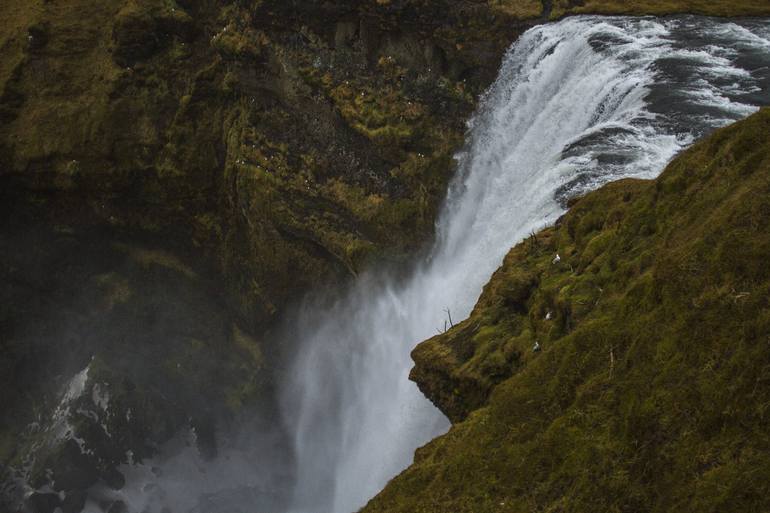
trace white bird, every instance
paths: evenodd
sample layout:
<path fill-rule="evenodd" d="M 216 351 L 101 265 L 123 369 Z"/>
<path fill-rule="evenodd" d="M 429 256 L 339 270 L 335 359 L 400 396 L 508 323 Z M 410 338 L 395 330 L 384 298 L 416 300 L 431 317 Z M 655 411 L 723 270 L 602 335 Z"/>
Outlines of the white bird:
<path fill-rule="evenodd" d="M 539 352 L 540 350 L 540 345 L 538 341 L 536 341 L 533 347 L 533 352 Z"/>
<path fill-rule="evenodd" d="M 557 253 L 555 257 L 552 262 L 552 264 L 556 264 L 560 262 L 561 259 L 559 254 Z"/>

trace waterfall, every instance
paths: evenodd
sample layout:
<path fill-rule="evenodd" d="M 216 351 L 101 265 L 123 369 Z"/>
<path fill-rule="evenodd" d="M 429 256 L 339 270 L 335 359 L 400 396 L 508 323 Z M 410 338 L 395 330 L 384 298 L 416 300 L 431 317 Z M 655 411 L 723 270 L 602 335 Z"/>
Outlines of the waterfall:
<path fill-rule="evenodd" d="M 458 168 L 436 226 L 437 236 L 431 251 L 399 282 L 383 271 L 368 273 L 330 307 L 309 300 L 290 322 L 298 350 L 282 394 L 286 425 L 293 435 L 297 474 L 293 511 L 305 513 L 347 513 L 358 509 L 411 461 L 413 450 L 448 429 L 448 422 L 407 379 L 412 363 L 409 356 L 413 346 L 442 329 L 449 309 L 455 322 L 468 316 L 482 288 L 509 249 L 529 233 L 551 223 L 564 213 L 565 200 L 621 177 L 654 178 L 683 147 L 713 129 L 751 114 L 760 105 L 770 103 L 770 24 L 766 21 L 728 21 L 697 17 L 655 18 L 626 18 L 576 17 L 529 30 L 507 52 L 498 77 L 482 100 L 478 112 L 470 122 L 466 149 L 457 156 Z"/>
<path fill-rule="evenodd" d="M 708 132 L 753 113 L 759 105 L 770 105 L 770 20 L 731 21 L 689 16 L 668 18 L 574 17 L 528 30 L 507 52 L 497 79 L 480 101 L 479 110 L 469 122 L 466 147 L 457 155 L 457 170 L 436 224 L 436 239 L 426 256 L 396 273 L 376 269 L 364 274 L 337 299 L 308 299 L 288 320 L 284 344 L 296 350 L 279 393 L 283 417 L 244 421 L 238 432 L 222 438 L 217 459 L 202 459 L 190 441 L 196 433 L 180 433 L 153 459 L 122 466 L 127 483 L 120 491 L 99 487 L 90 490 L 87 511 L 101 512 L 100 502 L 122 499 L 130 512 L 159 513 L 169 511 L 193 513 L 246 512 L 276 513 L 286 510 L 283 488 L 294 479 L 291 513 L 349 513 L 361 507 L 411 461 L 415 449 L 446 430 L 450 425 L 407 378 L 412 365 L 409 354 L 416 344 L 442 330 L 449 310 L 455 323 L 468 316 L 483 287 L 510 248 L 534 230 L 553 223 L 564 212 L 566 200 L 622 177 L 654 178 L 681 149 Z M 281 427 L 292 436 L 293 455 L 283 454 Z"/>

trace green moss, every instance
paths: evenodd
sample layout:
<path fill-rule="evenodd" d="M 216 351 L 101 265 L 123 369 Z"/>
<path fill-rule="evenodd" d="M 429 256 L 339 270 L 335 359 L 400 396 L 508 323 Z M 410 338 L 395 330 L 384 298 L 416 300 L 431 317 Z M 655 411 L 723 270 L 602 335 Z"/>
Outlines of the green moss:
<path fill-rule="evenodd" d="M 535 18 L 541 15 L 543 10 L 543 2 L 540 0 L 488 0 L 489 7 L 494 10 L 499 11 L 518 19 L 526 19 Z"/>
<path fill-rule="evenodd" d="M 225 58 L 232 59 L 237 59 L 256 60 L 262 57 L 262 48 L 270 43 L 269 38 L 264 32 L 256 31 L 252 28 L 245 25 L 246 20 L 236 18 L 227 25 L 211 39 L 211 45 L 221 53 Z"/>
<path fill-rule="evenodd" d="M 411 141 L 419 129 L 425 114 L 425 107 L 418 102 L 407 99 L 400 95 L 397 89 L 391 88 L 380 90 L 352 87 L 348 80 L 332 88 L 329 93 L 345 119 L 350 123 L 353 128 L 377 144 L 383 146 L 402 145 Z"/>
<path fill-rule="evenodd" d="M 584 2 L 576 2 L 572 0 L 555 0 L 551 16 L 554 19 L 569 14 L 620 14 L 643 15 L 662 15 L 680 13 L 698 14 L 712 16 L 758 16 L 770 14 L 770 6 L 765 2 L 758 2 L 751 0 L 646 0 L 630 2 L 623 2 L 616 0 L 588 0 Z"/>
<path fill-rule="evenodd" d="M 678 157 L 655 182 L 627 180 L 611 184 L 579 200 L 558 226 L 536 235 L 513 249 L 485 289 L 470 318 L 447 333 L 420 344 L 414 352 L 413 379 L 456 423 L 449 432 L 418 451 L 413 465 L 394 480 L 363 511 L 413 512 L 584 511 L 764 511 L 770 507 L 766 475 L 770 466 L 768 429 L 770 316 L 767 305 L 770 277 L 765 255 L 770 254 L 770 195 L 770 109 L 717 133 Z M 540 342 L 541 352 L 531 350 L 534 339 Z M 551 263 L 556 252 L 563 257 L 558 264 Z"/>

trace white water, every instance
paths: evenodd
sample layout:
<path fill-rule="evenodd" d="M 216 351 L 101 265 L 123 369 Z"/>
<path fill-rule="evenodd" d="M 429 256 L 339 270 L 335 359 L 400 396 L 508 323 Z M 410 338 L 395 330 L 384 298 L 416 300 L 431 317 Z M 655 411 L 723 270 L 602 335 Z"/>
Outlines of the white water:
<path fill-rule="evenodd" d="M 532 231 L 552 223 L 564 212 L 559 200 L 621 177 L 655 177 L 679 150 L 703 133 L 754 112 L 753 103 L 768 102 L 770 47 L 766 21 L 737 24 L 691 17 L 666 20 L 580 17 L 529 30 L 507 53 L 499 75 L 470 125 L 468 150 L 458 156 L 460 172 L 452 184 L 437 226 L 437 241 L 426 261 L 418 263 L 408 279 L 399 283 L 382 274 L 369 273 L 329 309 L 308 301 L 293 323 L 299 341 L 297 358 L 283 394 L 286 424 L 293 434 L 298 478 L 292 511 L 312 513 L 346 513 L 358 509 L 391 478 L 410 463 L 414 449 L 447 429 L 448 423 L 408 379 L 411 348 L 443 327 L 450 308 L 455 323 L 468 315 L 482 288 L 510 248 Z"/>

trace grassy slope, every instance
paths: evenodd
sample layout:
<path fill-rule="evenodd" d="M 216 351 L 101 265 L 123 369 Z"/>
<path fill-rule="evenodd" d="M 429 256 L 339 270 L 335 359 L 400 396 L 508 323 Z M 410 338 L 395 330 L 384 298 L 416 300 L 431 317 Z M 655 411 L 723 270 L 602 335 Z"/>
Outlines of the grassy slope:
<path fill-rule="evenodd" d="M 701 0 L 641 0 L 629 1 L 607 0 L 587 0 L 583 1 L 567 0 L 555 0 L 551 16 L 557 18 L 566 14 L 621 14 L 644 15 L 662 15 L 679 13 L 698 14 L 712 16 L 757 16 L 770 14 L 770 3 L 766 0 L 731 0 L 727 1 Z"/>
<path fill-rule="evenodd" d="M 770 385 L 770 266 L 766 265 L 770 247 L 770 110 L 766 109 L 747 120 L 720 131 L 677 158 L 656 181 L 624 180 L 587 195 L 556 225 L 514 248 L 491 280 L 468 321 L 420 345 L 413 354 L 417 364 L 413 376 L 424 391 L 456 420 L 450 432 L 418 450 L 414 464 L 389 484 L 363 511 L 455 512 L 724 511 L 756 512 L 770 510 Z M 543 351 L 531 351 L 536 339 Z M 562 258 L 558 264 L 551 263 L 557 252 Z"/>

